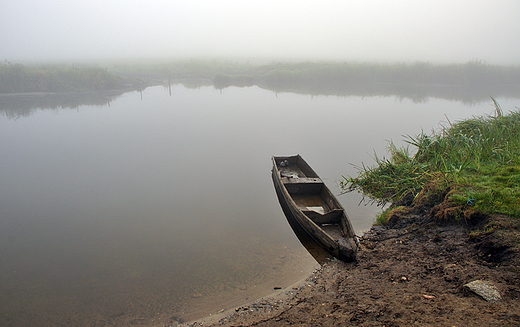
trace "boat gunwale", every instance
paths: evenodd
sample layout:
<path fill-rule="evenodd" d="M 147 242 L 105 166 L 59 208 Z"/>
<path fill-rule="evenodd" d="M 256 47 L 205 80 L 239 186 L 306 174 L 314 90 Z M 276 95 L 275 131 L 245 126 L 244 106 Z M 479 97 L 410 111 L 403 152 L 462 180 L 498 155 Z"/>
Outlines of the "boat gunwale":
<path fill-rule="evenodd" d="M 320 178 L 306 161 L 298 154 L 294 156 L 272 156 L 272 162 L 273 164 L 272 175 L 275 186 L 280 190 L 284 200 L 290 211 L 298 223 L 306 230 L 308 234 L 318 242 L 321 246 L 325 248 L 335 256 L 341 259 L 348 260 L 354 260 L 358 242 L 349 219 L 343 207 L 322 180 L 322 192 L 326 192 L 327 196 L 331 198 L 341 211 L 340 224 L 338 227 L 342 235 L 341 239 L 333 237 L 328 233 L 318 224 L 305 214 L 295 201 L 283 182 L 277 162 L 285 160 L 295 161 L 301 170 L 300 164 L 313 175 L 312 178 Z M 350 240 L 353 240 L 356 246 L 349 246 Z M 346 228 L 347 234 L 341 229 Z M 341 226 L 342 222 L 345 226 Z"/>

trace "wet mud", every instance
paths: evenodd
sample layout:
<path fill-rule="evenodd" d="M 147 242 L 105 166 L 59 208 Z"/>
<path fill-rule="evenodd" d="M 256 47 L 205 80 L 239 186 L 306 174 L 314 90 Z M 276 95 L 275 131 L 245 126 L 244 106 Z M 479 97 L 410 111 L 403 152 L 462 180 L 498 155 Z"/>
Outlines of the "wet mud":
<path fill-rule="evenodd" d="M 333 260 L 325 262 L 301 283 L 280 291 L 272 296 L 236 308 L 230 311 L 195 321 L 184 323 L 172 320 L 169 326 L 388 326 L 520 326 L 520 270 L 518 251 L 509 244 L 501 244 L 497 237 L 470 237 L 471 227 L 463 222 L 441 223 L 424 212 L 408 212 L 386 226 L 375 226 L 361 238 L 361 249 L 354 264 Z M 500 293 L 501 299 L 493 303 L 472 292 L 463 285 L 476 280 L 481 280 L 492 285 Z"/>

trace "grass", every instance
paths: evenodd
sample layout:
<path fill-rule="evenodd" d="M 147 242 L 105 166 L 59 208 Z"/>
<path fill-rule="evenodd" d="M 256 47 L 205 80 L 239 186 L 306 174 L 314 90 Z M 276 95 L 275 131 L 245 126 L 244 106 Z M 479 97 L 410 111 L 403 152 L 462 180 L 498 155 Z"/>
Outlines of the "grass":
<path fill-rule="evenodd" d="M 476 117 L 445 126 L 438 132 L 406 137 L 407 147 L 397 148 L 391 142 L 389 146 L 389 158 L 376 158 L 376 165 L 372 167 L 362 166 L 358 168 L 358 177 L 344 177 L 340 184 L 344 192 L 360 191 L 366 196 L 380 204 L 401 202 L 434 205 L 444 201 L 460 208 L 454 218 L 461 219 L 467 210 L 488 215 L 501 214 L 513 217 L 520 217 L 520 108 L 504 115 L 498 103 L 492 98 L 496 111 L 491 115 Z M 410 146 L 416 151 L 410 151 Z"/>
<path fill-rule="evenodd" d="M 390 218 L 395 215 L 401 213 L 406 213 L 408 208 L 403 206 L 399 206 L 394 208 L 387 210 L 382 211 L 381 213 L 376 216 L 375 226 L 376 225 L 383 225 L 389 222 Z"/>

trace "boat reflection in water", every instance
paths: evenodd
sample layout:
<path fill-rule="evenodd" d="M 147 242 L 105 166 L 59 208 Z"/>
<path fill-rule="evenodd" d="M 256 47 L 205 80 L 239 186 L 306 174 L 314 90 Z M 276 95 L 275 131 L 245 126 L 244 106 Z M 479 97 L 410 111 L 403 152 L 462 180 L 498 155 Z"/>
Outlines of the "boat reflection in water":
<path fill-rule="evenodd" d="M 320 265 L 325 263 L 334 258 L 334 256 L 321 247 L 301 226 L 292 216 L 286 205 L 281 205 L 282 209 L 287 220 L 292 229 L 300 242 L 312 256 Z M 280 195 L 278 190 L 276 190 L 279 198 Z"/>

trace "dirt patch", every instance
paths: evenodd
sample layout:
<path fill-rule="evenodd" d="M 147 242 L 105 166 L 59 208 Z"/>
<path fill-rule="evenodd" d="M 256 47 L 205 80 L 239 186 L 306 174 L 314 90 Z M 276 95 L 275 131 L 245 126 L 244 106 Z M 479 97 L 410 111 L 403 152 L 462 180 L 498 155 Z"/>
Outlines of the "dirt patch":
<path fill-rule="evenodd" d="M 185 324 L 191 326 L 336 326 L 405 326 L 414 324 L 420 326 L 520 326 L 520 270 L 517 248 L 502 242 L 492 232 L 472 233 L 466 223 L 441 223 L 425 211 L 410 210 L 402 213 L 388 225 L 374 227 L 361 238 L 361 249 L 355 263 L 346 263 L 334 260 L 324 264 L 302 283 L 282 291 L 274 297 L 262 299 L 215 317 Z M 496 303 L 491 303 L 466 289 L 464 285 L 475 280 L 481 280 L 492 283 L 499 290 L 502 300 Z"/>

